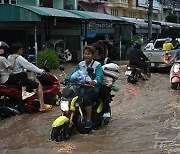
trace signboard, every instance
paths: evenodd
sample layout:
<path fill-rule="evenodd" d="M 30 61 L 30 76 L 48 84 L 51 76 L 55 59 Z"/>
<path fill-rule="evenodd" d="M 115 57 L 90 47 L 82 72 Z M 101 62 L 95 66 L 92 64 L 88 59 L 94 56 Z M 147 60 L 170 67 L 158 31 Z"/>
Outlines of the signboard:
<path fill-rule="evenodd" d="M 149 4 L 149 0 L 137 0 L 137 6 L 148 8 Z M 160 9 L 160 5 L 158 1 L 157 0 L 153 0 L 153 9 L 161 10 Z"/>

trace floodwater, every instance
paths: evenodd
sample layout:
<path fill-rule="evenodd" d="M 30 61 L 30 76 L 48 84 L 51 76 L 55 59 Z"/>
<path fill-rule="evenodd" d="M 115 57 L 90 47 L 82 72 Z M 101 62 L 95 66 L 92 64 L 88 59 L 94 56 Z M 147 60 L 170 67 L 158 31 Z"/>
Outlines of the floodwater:
<path fill-rule="evenodd" d="M 60 112 L 59 107 L 55 107 L 50 111 L 42 113 L 23 114 L 23 115 L 11 117 L 0 121 L 0 153 L 5 154 L 29 154 L 42 153 L 46 154 L 69 153 L 121 153 L 123 154 L 128 153 L 146 154 L 169 153 L 180 153 L 180 96 L 180 91 L 176 91 L 170 90 L 169 77 L 169 73 L 153 73 L 150 80 L 146 81 L 139 81 L 136 85 L 128 84 L 124 75 L 126 67 L 125 65 L 121 65 L 121 74 L 119 80 L 117 81 L 120 85 L 120 90 L 115 95 L 114 100 L 111 104 L 112 110 L 112 117 L 109 125 L 103 126 L 97 130 L 92 131 L 90 134 L 77 134 L 73 136 L 67 142 L 56 142 L 49 140 L 50 136 L 52 122 L 59 116 Z M 70 65 L 65 65 L 66 72 L 68 72 L 74 68 Z M 56 75 L 60 73 L 59 71 L 55 71 Z"/>

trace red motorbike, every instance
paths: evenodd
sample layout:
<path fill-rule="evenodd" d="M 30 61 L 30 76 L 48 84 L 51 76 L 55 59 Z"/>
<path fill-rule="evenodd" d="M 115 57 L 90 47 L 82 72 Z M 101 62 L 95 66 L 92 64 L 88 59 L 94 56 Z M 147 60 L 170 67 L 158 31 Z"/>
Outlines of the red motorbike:
<path fill-rule="evenodd" d="M 170 78 L 171 88 L 175 90 L 179 90 L 180 88 L 180 60 L 177 60 L 172 67 L 170 73 Z"/>
<path fill-rule="evenodd" d="M 40 106 L 37 94 L 34 95 L 24 100 L 21 99 L 21 88 L 17 86 L 12 85 L 0 85 L 0 118 L 2 119 L 5 117 L 7 117 L 18 114 L 21 114 L 25 112 L 32 113 L 30 112 L 35 112 L 39 111 L 39 108 Z M 59 80 L 53 73 L 49 72 L 46 73 L 40 76 L 37 76 L 38 80 L 41 82 L 43 89 L 44 98 L 44 102 L 50 104 L 54 104 L 59 100 L 61 96 L 60 91 L 60 84 Z"/>

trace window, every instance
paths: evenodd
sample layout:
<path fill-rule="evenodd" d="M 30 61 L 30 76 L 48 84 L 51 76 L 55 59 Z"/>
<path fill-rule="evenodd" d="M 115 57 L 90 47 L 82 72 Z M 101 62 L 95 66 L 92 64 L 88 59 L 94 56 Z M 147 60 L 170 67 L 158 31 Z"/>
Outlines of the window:
<path fill-rule="evenodd" d="M 17 0 L 0 0 L 0 4 L 17 4 Z"/>
<path fill-rule="evenodd" d="M 17 4 L 16 0 L 11 0 L 11 4 Z"/>
<path fill-rule="evenodd" d="M 66 9 L 73 10 L 74 8 L 74 0 L 64 0 L 64 9 Z"/>
<path fill-rule="evenodd" d="M 118 16 L 118 10 L 116 9 L 111 9 L 111 15 Z"/>
<path fill-rule="evenodd" d="M 9 4 L 9 0 L 4 0 L 4 5 L 5 3 Z"/>
<path fill-rule="evenodd" d="M 136 12 L 130 12 L 129 15 L 130 18 L 136 18 Z"/>
<path fill-rule="evenodd" d="M 52 8 L 53 6 L 53 0 L 40 0 L 40 6 L 44 7 L 48 7 Z"/>

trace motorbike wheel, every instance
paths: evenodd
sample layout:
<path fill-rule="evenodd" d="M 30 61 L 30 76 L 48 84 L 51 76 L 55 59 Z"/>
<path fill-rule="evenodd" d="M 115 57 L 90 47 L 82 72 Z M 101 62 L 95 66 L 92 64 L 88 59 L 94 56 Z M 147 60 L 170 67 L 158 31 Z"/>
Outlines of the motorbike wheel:
<path fill-rule="evenodd" d="M 179 90 L 180 88 L 180 83 L 172 83 L 171 88 L 174 90 Z"/>
<path fill-rule="evenodd" d="M 92 128 L 88 129 L 85 129 L 86 118 L 82 118 L 84 119 L 81 121 L 81 117 L 82 116 L 78 115 L 76 125 L 77 131 L 81 134 L 89 134 L 87 133 L 91 132 Z"/>
<path fill-rule="evenodd" d="M 130 83 L 134 84 L 138 81 L 137 80 L 134 74 L 130 74 L 132 75 L 128 76 L 127 81 Z"/>
<path fill-rule="evenodd" d="M 0 106 L 0 118 L 1 120 L 8 117 L 12 116 L 19 115 L 21 114 L 18 109 L 14 107 L 15 108 L 6 106 Z"/>
<path fill-rule="evenodd" d="M 103 116 L 102 113 L 99 113 L 95 112 L 93 113 L 92 114 L 92 120 L 93 124 L 92 125 L 92 129 L 97 129 L 102 125 L 104 118 L 101 116 Z"/>
<path fill-rule="evenodd" d="M 52 131 L 51 132 L 51 139 L 54 141 L 58 142 L 63 141 L 69 139 L 71 130 L 70 125 L 70 124 L 71 123 L 67 122 L 62 125 L 58 127 L 53 127 Z"/>

